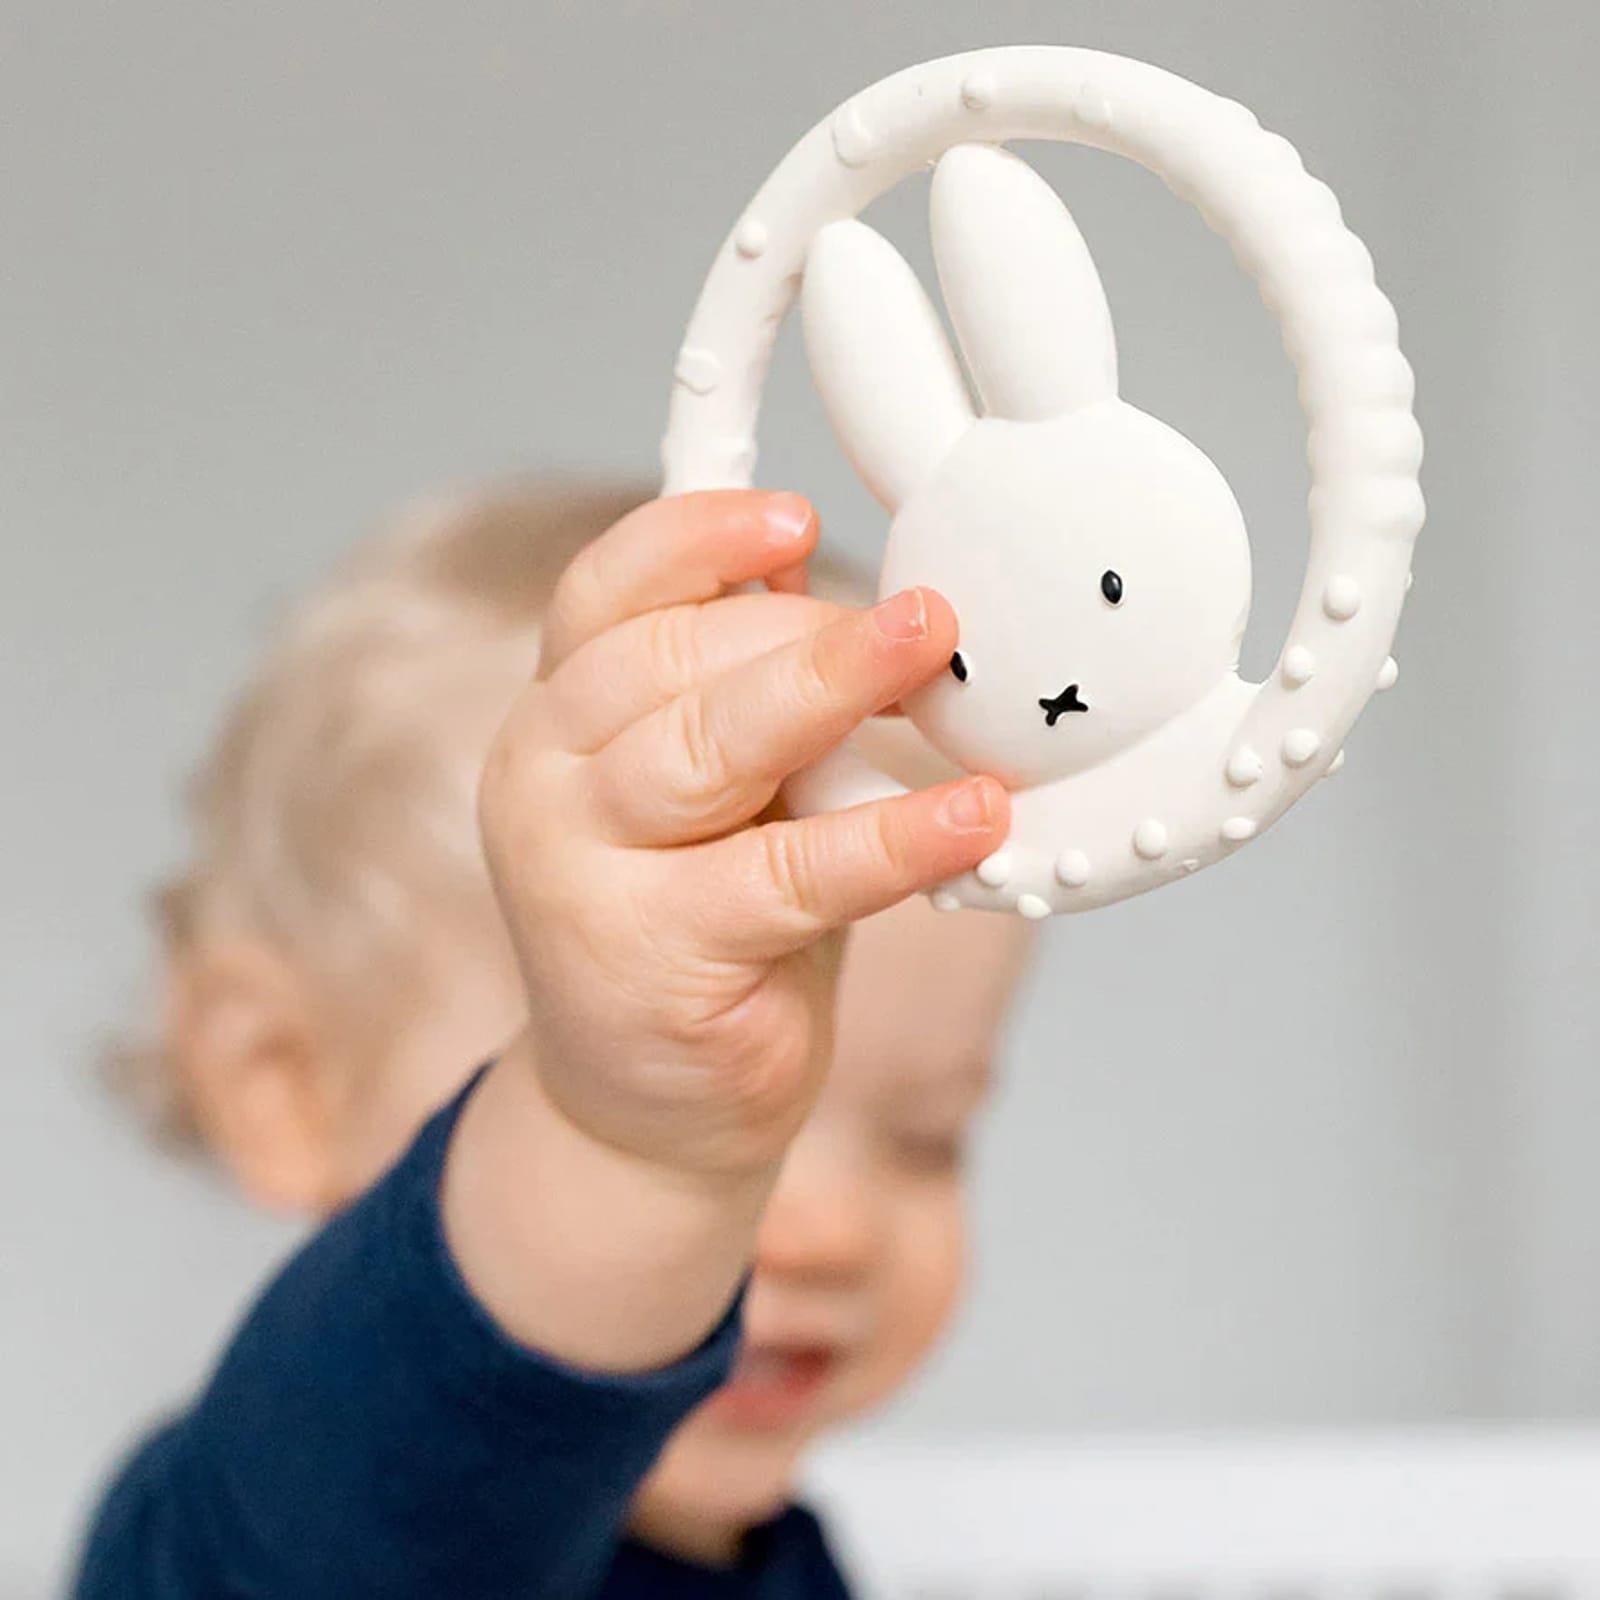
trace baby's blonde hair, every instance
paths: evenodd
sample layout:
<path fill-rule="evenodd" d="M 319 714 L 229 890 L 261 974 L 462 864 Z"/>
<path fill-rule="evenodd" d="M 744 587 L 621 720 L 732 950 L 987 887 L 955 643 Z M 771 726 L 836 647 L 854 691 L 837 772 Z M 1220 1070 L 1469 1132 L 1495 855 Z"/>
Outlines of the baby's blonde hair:
<path fill-rule="evenodd" d="M 475 777 L 493 730 L 485 714 L 503 715 L 536 665 L 539 622 L 559 574 L 581 547 L 649 496 L 640 486 L 562 478 L 420 507 L 356 549 L 323 584 L 288 613 L 188 787 L 192 856 L 153 896 L 154 917 L 169 966 L 205 939 L 236 934 L 260 938 L 344 997 L 360 992 L 359 980 L 417 959 L 418 928 L 437 920 L 441 908 L 487 890 L 475 823 Z M 187 1143 L 195 1132 L 179 1071 L 159 1037 L 113 1049 L 112 1079 L 137 1099 L 159 1133 Z M 452 694 L 459 696 L 461 716 L 450 716 Z"/>

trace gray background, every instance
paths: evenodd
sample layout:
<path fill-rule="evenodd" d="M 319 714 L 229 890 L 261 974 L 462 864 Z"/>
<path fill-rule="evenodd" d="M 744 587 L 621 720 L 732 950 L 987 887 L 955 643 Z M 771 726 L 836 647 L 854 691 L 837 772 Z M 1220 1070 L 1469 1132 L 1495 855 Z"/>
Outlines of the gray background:
<path fill-rule="evenodd" d="M 409 495 L 540 462 L 651 468 L 674 347 L 712 250 L 788 143 L 848 92 L 913 60 L 987 42 L 1080 42 L 1152 59 L 1242 100 L 1296 143 L 1372 248 L 1419 377 L 1431 515 L 1400 645 L 1402 680 L 1352 739 L 1348 771 L 1232 864 L 1157 896 L 1056 926 L 1018 1026 L 978 1174 L 979 1290 L 941 1361 L 886 1426 L 911 1432 L 1595 1415 L 1600 1409 L 1600 1130 L 1595 593 L 1595 11 L 1590 5 L 921 3 L 278 4 L 145 4 L 6 5 L 0 64 L 0 496 L 0 1274 L 0 1583 L 55 1561 L 110 1451 L 193 1382 L 248 1289 L 292 1237 L 146 1149 L 91 1080 L 94 1041 L 138 1002 L 146 956 L 138 894 L 181 844 L 173 793 L 272 611 L 356 533 Z M 1187 430 L 1227 471 L 1251 521 L 1259 572 L 1253 665 L 1275 647 L 1303 561 L 1305 466 L 1291 379 L 1270 323 L 1223 247 L 1149 176 L 1088 153 L 1050 148 L 1038 161 L 1070 197 L 1103 271 L 1120 328 L 1126 396 Z M 867 550 L 881 525 L 828 442 L 789 337 L 769 402 L 762 479 L 811 490 L 840 536 Z M 911 184 L 875 215 L 916 252 L 922 197 Z"/>

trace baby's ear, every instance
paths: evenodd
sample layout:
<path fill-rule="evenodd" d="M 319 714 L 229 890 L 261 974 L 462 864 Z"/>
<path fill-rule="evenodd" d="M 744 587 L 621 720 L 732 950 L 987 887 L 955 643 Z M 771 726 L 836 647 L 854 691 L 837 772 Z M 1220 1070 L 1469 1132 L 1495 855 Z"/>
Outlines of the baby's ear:
<path fill-rule="evenodd" d="M 1018 420 L 1046 419 L 1117 395 L 1117 365 L 1114 334 L 1103 287 L 1081 234 L 1054 190 L 1017 156 L 995 146 L 969 144 L 953 147 L 938 163 L 931 187 L 931 226 L 941 288 L 975 387 L 990 414 Z"/>
<path fill-rule="evenodd" d="M 275 951 L 259 940 L 243 937 L 203 943 L 186 952 L 170 973 L 167 1032 L 202 1137 L 254 1202 L 287 1213 L 321 1214 L 331 1209 L 337 1198 L 325 1032 L 303 978 Z"/>
<path fill-rule="evenodd" d="M 892 512 L 934 469 L 974 420 L 963 378 L 934 309 L 909 265 L 881 235 L 853 219 L 822 228 L 811 246 L 800 300 L 807 355 L 822 402 L 844 451 L 865 485 Z"/>

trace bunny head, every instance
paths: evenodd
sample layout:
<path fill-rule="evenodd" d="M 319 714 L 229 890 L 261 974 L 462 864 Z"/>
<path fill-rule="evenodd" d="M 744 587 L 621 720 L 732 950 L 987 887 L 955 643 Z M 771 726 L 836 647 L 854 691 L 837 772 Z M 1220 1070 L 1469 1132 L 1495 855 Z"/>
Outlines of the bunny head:
<path fill-rule="evenodd" d="M 1080 233 L 1053 190 L 1018 158 L 995 146 L 958 145 L 940 159 L 931 188 L 931 227 L 941 289 L 984 416 L 976 416 L 964 378 L 934 310 L 909 266 L 883 237 L 854 220 L 822 228 L 810 250 L 801 297 L 807 353 L 825 408 L 856 471 L 893 516 L 880 582 L 884 594 L 918 583 L 941 591 L 958 614 L 961 644 L 945 675 L 906 700 L 906 711 L 930 743 L 960 766 L 1021 786 L 1048 782 L 1104 761 L 1181 715 L 1234 673 L 1250 600 L 1250 556 L 1243 518 L 1225 480 L 1205 455 L 1173 429 L 1118 399 L 1114 337 L 1103 289 Z"/>

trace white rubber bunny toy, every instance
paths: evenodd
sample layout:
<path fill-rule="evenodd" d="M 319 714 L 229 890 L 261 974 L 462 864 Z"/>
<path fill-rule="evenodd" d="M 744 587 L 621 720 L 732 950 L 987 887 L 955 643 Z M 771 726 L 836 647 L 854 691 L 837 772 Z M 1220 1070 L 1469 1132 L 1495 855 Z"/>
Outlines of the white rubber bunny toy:
<path fill-rule="evenodd" d="M 932 182 L 931 227 L 941 289 L 985 415 L 977 417 L 937 316 L 910 267 L 884 238 L 854 219 L 823 228 L 809 253 L 801 299 L 808 358 L 825 408 L 859 476 L 894 516 L 881 575 L 883 593 L 920 583 L 944 593 L 960 618 L 960 646 L 947 676 L 909 699 L 905 709 L 930 742 L 962 768 L 993 773 L 1014 787 L 1051 781 L 1108 759 L 1207 699 L 1235 672 L 1249 606 L 1251 557 L 1243 519 L 1228 485 L 1207 457 L 1180 434 L 1118 398 L 1114 335 L 1104 292 L 1083 239 L 1057 194 L 1016 156 L 991 145 L 955 146 L 940 159 Z"/>
<path fill-rule="evenodd" d="M 680 349 L 663 457 L 667 492 L 752 482 L 757 416 L 775 333 L 798 294 L 812 371 L 835 429 L 859 474 L 892 515 L 880 587 L 933 586 L 954 604 L 961 637 L 948 674 L 908 699 L 908 715 L 846 744 L 784 786 L 797 813 L 854 804 L 953 768 L 996 774 L 1012 789 L 1012 832 L 999 852 L 932 894 L 936 906 L 1009 910 L 1031 918 L 1100 906 L 1183 878 L 1241 848 L 1343 762 L 1343 742 L 1372 693 L 1396 681 L 1391 649 L 1423 515 L 1412 377 L 1369 253 L 1345 225 L 1336 196 L 1243 107 L 1145 63 L 1069 47 L 1021 46 L 978 51 L 908 68 L 853 95 L 801 139 L 754 196 L 718 252 Z M 1280 324 L 1309 429 L 1311 535 L 1304 583 L 1274 670 L 1262 684 L 1242 681 L 1236 666 L 1250 601 L 1250 553 L 1240 510 L 1218 470 L 1178 432 L 1120 400 L 1110 312 L 1088 252 L 1064 205 L 1003 143 L 1040 137 L 1089 145 L 1146 165 L 1222 234 Z M 931 223 L 940 284 L 965 362 L 966 377 L 914 273 L 886 241 L 853 218 L 903 177 L 932 165 Z"/>

